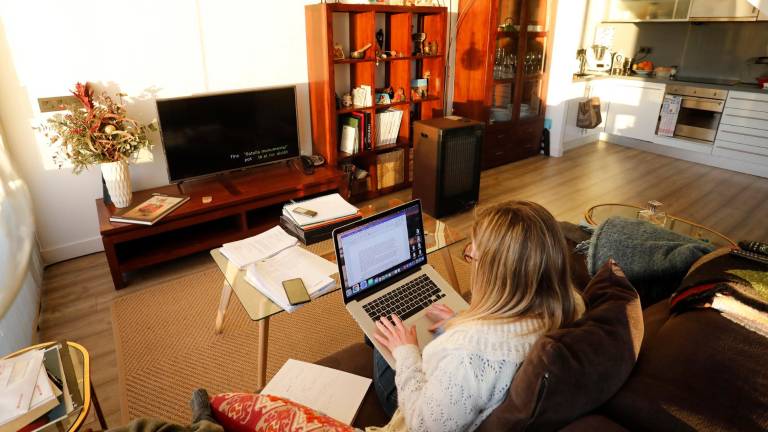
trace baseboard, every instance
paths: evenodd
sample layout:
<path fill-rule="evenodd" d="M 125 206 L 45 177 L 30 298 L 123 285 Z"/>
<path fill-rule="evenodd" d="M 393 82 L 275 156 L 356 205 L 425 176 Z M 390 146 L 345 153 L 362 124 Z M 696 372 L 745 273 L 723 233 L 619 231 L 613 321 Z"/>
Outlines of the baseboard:
<path fill-rule="evenodd" d="M 52 248 L 44 249 L 40 251 L 45 265 L 53 264 L 62 261 L 86 255 L 104 250 L 101 237 L 95 237 L 58 246 Z"/>
<path fill-rule="evenodd" d="M 591 135 L 589 136 L 585 136 L 568 142 L 563 144 L 563 152 L 565 152 L 585 145 L 594 143 L 600 140 L 600 137 L 595 135 Z"/>
<path fill-rule="evenodd" d="M 723 157 L 706 153 L 699 152 L 658 144 L 651 142 L 625 137 L 607 134 L 602 134 L 601 139 L 608 142 L 636 149 L 655 153 L 675 158 L 728 170 L 749 174 L 761 177 L 768 178 L 768 166 L 759 165 L 743 161 Z"/>

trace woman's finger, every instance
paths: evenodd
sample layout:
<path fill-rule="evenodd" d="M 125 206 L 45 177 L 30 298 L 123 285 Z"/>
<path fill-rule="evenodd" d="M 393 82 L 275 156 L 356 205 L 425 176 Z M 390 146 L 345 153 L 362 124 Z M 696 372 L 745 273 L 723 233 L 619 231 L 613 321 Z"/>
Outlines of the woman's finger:
<path fill-rule="evenodd" d="M 378 330 L 383 336 L 388 337 L 392 334 L 392 329 L 385 324 L 387 318 L 383 318 L 375 322 L 375 324 Z"/>
<path fill-rule="evenodd" d="M 392 315 L 392 320 L 396 329 L 400 331 L 404 331 L 405 329 L 402 321 L 397 315 L 393 314 Z"/>
<path fill-rule="evenodd" d="M 382 319 L 378 322 L 381 322 L 383 326 L 385 326 L 390 332 L 394 332 L 394 327 L 391 321 L 386 317 L 382 317 Z"/>
<path fill-rule="evenodd" d="M 374 333 L 374 338 L 382 345 L 388 350 L 391 351 L 389 340 L 385 337 L 383 336 L 379 333 Z"/>

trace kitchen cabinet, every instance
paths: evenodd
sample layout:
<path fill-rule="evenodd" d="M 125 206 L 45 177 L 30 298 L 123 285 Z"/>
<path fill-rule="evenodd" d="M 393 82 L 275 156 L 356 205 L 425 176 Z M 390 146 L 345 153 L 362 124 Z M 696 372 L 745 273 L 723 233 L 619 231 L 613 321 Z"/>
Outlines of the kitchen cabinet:
<path fill-rule="evenodd" d="M 756 21 L 758 14 L 758 9 L 753 3 L 748 0 L 692 0 L 689 16 L 690 21 Z"/>
<path fill-rule="evenodd" d="M 714 155 L 760 164 L 768 166 L 768 95 L 731 91 L 728 97 L 718 131 L 713 151 Z"/>
<path fill-rule="evenodd" d="M 610 0 L 608 7 L 608 13 L 605 21 L 624 22 L 653 21 L 668 21 L 677 20 L 684 21 L 688 19 L 688 12 L 691 4 L 691 0 Z"/>
<path fill-rule="evenodd" d="M 661 84 L 634 80 L 618 80 L 613 82 L 610 90 L 610 106 L 605 131 L 610 134 L 648 141 L 653 141 L 660 111 L 663 100 L 665 86 Z"/>

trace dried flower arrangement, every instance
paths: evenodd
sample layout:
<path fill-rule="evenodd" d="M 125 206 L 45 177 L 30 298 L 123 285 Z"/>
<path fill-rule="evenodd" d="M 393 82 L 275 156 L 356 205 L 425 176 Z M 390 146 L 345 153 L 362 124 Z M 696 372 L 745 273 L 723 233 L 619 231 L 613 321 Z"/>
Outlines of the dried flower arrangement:
<path fill-rule="evenodd" d="M 53 114 L 40 129 L 51 144 L 58 145 L 54 160 L 60 169 L 67 160 L 73 164 L 73 171 L 78 174 L 91 165 L 122 161 L 126 162 L 140 150 L 152 148 L 147 133 L 158 130 L 155 122 L 143 125 L 132 119 L 126 117 L 126 108 L 121 97 L 126 95 L 118 92 L 118 102 L 104 92 L 96 96 L 89 84 L 77 83 L 72 93 L 79 101 L 82 106 L 66 106 L 68 112 Z"/>

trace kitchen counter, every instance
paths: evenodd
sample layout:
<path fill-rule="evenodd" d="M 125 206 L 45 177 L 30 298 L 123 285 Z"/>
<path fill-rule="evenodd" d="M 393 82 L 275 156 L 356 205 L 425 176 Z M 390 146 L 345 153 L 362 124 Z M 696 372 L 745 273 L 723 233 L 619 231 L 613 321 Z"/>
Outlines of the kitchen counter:
<path fill-rule="evenodd" d="M 630 76 L 602 75 L 591 75 L 580 77 L 574 75 L 573 82 L 588 82 L 600 80 L 635 80 L 670 85 L 685 85 L 726 90 L 731 91 L 738 91 L 768 95 L 768 90 L 760 89 L 756 83 L 755 85 L 741 83 L 733 85 L 727 85 L 703 83 L 699 83 L 687 81 L 682 81 L 652 77 L 644 77 L 636 75 Z"/>

